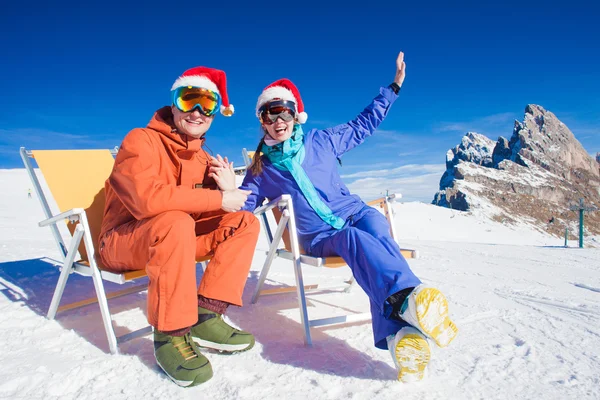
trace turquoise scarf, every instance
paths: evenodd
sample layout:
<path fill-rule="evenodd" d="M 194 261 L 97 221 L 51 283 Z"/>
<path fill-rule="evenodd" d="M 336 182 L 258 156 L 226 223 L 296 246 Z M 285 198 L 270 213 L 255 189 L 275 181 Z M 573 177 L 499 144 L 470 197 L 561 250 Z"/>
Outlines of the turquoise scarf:
<path fill-rule="evenodd" d="M 303 144 L 304 133 L 300 125 L 295 123 L 291 137 L 282 143 L 271 146 L 263 144 L 261 150 L 276 168 L 283 171 L 289 171 L 301 190 L 309 204 L 322 220 L 336 229 L 341 229 L 345 222 L 340 218 L 334 215 L 331 210 L 319 197 L 312 183 L 301 165 L 305 156 L 305 148 Z"/>

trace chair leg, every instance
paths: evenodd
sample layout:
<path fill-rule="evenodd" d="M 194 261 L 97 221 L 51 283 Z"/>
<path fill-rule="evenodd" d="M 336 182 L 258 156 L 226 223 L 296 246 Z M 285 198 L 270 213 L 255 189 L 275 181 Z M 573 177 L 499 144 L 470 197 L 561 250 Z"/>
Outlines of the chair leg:
<path fill-rule="evenodd" d="M 251 300 L 251 304 L 256 304 L 260 295 L 262 287 L 265 281 L 271 266 L 276 253 L 276 246 L 272 246 L 272 249 L 270 249 L 262 269 L 259 278 L 257 285 Z"/>
<path fill-rule="evenodd" d="M 312 346 L 312 340 L 310 330 L 310 322 L 308 318 L 307 305 L 301 267 L 301 263 L 299 257 L 298 259 L 293 260 L 296 279 L 297 289 L 297 293 L 299 304 L 299 309 L 302 323 L 304 331 L 305 341 L 306 346 Z"/>
<path fill-rule="evenodd" d="M 85 213 L 82 217 L 81 224 L 77 227 L 83 225 L 85 229 L 83 229 L 86 233 L 83 238 L 89 259 L 92 276 L 105 330 L 111 354 L 118 354 L 118 344 L 112 323 L 112 319 L 108 305 L 106 294 L 103 284 L 101 273 L 94 259 L 94 249 L 89 232 L 90 232 Z"/>
<path fill-rule="evenodd" d="M 254 304 L 256 303 L 260 294 L 262 287 L 267 276 L 273 261 L 277 253 L 277 248 L 289 219 L 289 216 L 283 215 L 278 225 L 275 233 L 272 239 L 271 238 L 269 251 L 261 272 L 258 283 L 252 298 L 251 303 Z"/>
<path fill-rule="evenodd" d="M 75 230 L 67 252 L 57 284 L 53 296 L 47 315 L 47 319 L 54 319 L 67 282 L 69 276 L 72 270 L 75 256 L 77 253 L 77 248 L 83 236 L 84 230 L 80 225 Z"/>
<path fill-rule="evenodd" d="M 117 343 L 117 340 L 112 323 L 112 320 L 102 280 L 99 270 L 94 265 L 92 276 L 96 292 L 106 334 L 111 354 L 119 354 Z"/>
<path fill-rule="evenodd" d="M 347 286 L 344 290 L 345 293 L 349 293 L 356 284 L 356 281 L 353 275 L 347 282 L 348 284 L 348 288 Z"/>
<path fill-rule="evenodd" d="M 304 329 L 305 343 L 308 346 L 312 346 L 312 340 L 310 330 L 310 322 L 308 316 L 304 284 L 301 266 L 299 242 L 296 229 L 294 208 L 290 200 L 287 209 L 281 214 L 289 218 L 289 226 L 290 240 L 297 288 L 297 292 L 301 321 Z"/>

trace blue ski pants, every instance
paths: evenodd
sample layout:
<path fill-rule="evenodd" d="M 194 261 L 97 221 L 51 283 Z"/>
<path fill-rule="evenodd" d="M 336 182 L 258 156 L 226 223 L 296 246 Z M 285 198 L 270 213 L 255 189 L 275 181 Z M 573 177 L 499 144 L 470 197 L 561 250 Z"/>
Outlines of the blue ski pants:
<path fill-rule="evenodd" d="M 359 212 L 351 216 L 341 230 L 332 229 L 318 234 L 309 243 L 308 254 L 317 257 L 340 256 L 347 262 L 357 282 L 366 293 L 370 300 L 375 347 L 382 349 L 387 349 L 386 337 L 395 333 L 403 327 L 409 325 L 404 322 L 392 319 L 387 319 L 384 315 L 384 308 L 387 298 L 394 293 L 410 287 L 415 287 L 421 283 L 411 270 L 408 264 L 400 252 L 400 248 L 391 236 L 389 225 L 386 218 L 380 212 L 373 208 L 365 205 Z"/>

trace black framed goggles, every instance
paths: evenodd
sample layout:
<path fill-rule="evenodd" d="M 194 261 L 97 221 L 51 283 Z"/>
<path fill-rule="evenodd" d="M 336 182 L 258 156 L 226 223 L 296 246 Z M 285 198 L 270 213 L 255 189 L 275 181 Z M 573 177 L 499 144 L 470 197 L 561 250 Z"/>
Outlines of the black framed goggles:
<path fill-rule="evenodd" d="M 291 121 L 295 118 L 296 114 L 296 106 L 294 102 L 286 100 L 277 100 L 264 104 L 259 110 L 259 118 L 262 123 L 268 125 L 273 125 L 279 117 L 285 122 Z"/>

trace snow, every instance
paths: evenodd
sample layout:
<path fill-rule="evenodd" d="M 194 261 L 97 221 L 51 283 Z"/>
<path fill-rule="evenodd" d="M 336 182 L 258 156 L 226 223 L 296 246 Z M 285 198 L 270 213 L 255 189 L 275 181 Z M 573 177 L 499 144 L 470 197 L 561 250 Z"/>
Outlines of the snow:
<path fill-rule="evenodd" d="M 491 157 L 495 146 L 496 142 L 481 134 L 474 132 L 468 132 L 461 138 L 461 149 L 472 155 L 472 159 L 476 162 L 481 162 L 482 159 Z"/>
<path fill-rule="evenodd" d="M 492 161 L 492 154 L 496 143 L 492 140 L 481 134 L 474 132 L 468 132 L 462 137 L 460 145 L 448 151 L 446 155 L 446 162 L 452 162 L 455 164 L 462 160 L 468 161 L 478 165 L 491 165 Z"/>
<path fill-rule="evenodd" d="M 468 162 L 462 162 L 457 165 L 464 175 L 472 176 L 479 175 L 484 176 L 490 179 L 498 181 L 511 182 L 516 184 L 520 184 L 537 188 L 550 185 L 551 178 L 558 180 L 562 179 L 555 174 L 554 174 L 535 165 L 528 168 L 528 173 L 519 174 L 512 171 L 502 170 L 494 168 L 484 167 Z M 519 165 L 514 165 L 514 168 L 527 168 Z"/>
<path fill-rule="evenodd" d="M 97 304 L 59 314 L 56 320 L 46 320 L 45 316 L 59 272 L 48 264 L 43 257 L 59 258 L 49 230 L 36 225 L 43 217 L 37 198 L 27 199 L 27 190 L 31 186 L 24 170 L 0 170 L 0 183 L 4 189 L 0 199 L 0 341 L 0 399 L 156 399 L 179 398 L 246 399 L 341 399 L 412 399 L 596 399 L 600 397 L 600 249 L 562 248 L 563 242 L 524 226 L 506 226 L 486 218 L 484 214 L 459 212 L 421 203 L 395 204 L 397 228 L 402 246 L 419 250 L 420 258 L 408 261 L 415 272 L 425 282 L 439 287 L 448 296 L 451 314 L 459 329 L 459 336 L 448 348 L 440 349 L 432 345 L 432 358 L 425 381 L 408 384 L 398 383 L 389 352 L 375 349 L 369 322 L 313 328 L 314 347 L 304 347 L 295 295 L 265 296 L 255 305 L 249 304 L 265 254 L 266 243 L 261 236 L 244 296 L 245 307 L 230 309 L 227 317 L 232 323 L 255 334 L 258 343 L 254 349 L 236 356 L 207 353 L 216 374 L 213 379 L 199 387 L 184 389 L 172 384 L 155 364 L 150 336 L 122 344 L 120 355 L 109 355 Z M 366 296 L 358 287 L 350 293 L 331 292 L 309 295 L 309 315 L 314 318 L 369 310 Z M 144 292 L 111 300 L 110 304 L 118 335 L 146 325 Z M 91 279 L 71 275 L 62 304 L 95 295 Z M 333 283 L 349 276 L 348 268 L 327 270 L 304 267 L 305 283 Z M 288 261 L 276 260 L 267 281 L 268 286 L 292 283 L 294 278 Z M 107 291 L 123 288 L 106 284 Z"/>

